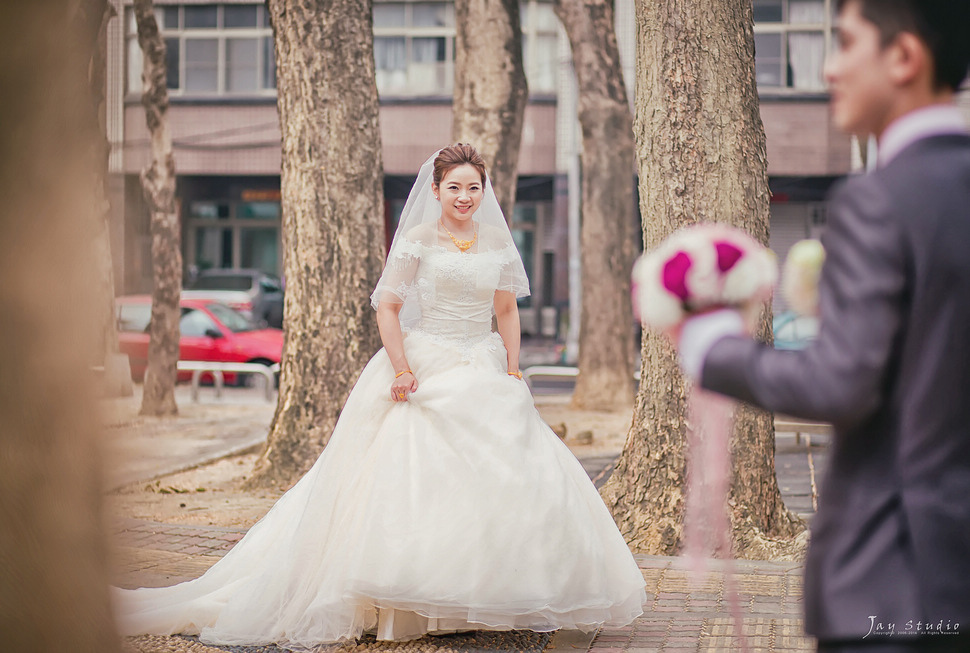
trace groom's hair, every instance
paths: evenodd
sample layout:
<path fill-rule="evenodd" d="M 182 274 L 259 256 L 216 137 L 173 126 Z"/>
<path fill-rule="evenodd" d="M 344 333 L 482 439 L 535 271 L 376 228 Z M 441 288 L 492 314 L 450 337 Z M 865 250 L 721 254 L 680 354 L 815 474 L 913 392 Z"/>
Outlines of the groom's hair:
<path fill-rule="evenodd" d="M 966 0 L 838 0 L 837 6 L 840 11 L 847 5 L 854 3 L 860 8 L 861 15 L 878 29 L 883 47 L 887 46 L 902 32 L 912 33 L 928 47 L 933 59 L 934 86 L 938 89 L 945 88 L 957 90 L 967 75 L 970 58 L 970 2 Z"/>
<path fill-rule="evenodd" d="M 470 144 L 458 143 L 441 149 L 433 164 L 433 181 L 436 186 L 440 184 L 445 175 L 452 169 L 466 164 L 474 167 L 480 174 L 483 186 L 486 181 L 486 170 L 484 160 L 478 151 Z"/>

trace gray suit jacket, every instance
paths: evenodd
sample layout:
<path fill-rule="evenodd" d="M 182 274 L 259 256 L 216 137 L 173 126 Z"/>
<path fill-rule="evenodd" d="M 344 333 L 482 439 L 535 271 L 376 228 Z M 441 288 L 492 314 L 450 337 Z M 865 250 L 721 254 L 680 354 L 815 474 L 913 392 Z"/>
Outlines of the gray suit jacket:
<path fill-rule="evenodd" d="M 805 577 L 806 631 L 824 640 L 861 638 L 868 633 L 873 621 L 895 624 L 895 632 L 959 622 L 962 634 L 970 628 L 970 137 L 954 135 L 927 138 L 910 145 L 884 168 L 846 182 L 831 197 L 829 225 L 823 239 L 827 254 L 820 284 L 820 332 L 814 344 L 804 351 L 778 351 L 745 338 L 724 338 L 711 349 L 703 367 L 702 386 L 769 409 L 805 418 L 832 422 L 835 430 L 829 466 L 813 523 Z"/>

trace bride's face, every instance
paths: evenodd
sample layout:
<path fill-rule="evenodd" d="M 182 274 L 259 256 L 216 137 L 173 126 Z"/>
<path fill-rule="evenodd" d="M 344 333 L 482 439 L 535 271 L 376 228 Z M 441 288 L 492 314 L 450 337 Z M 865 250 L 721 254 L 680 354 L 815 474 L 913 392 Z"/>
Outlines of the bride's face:
<path fill-rule="evenodd" d="M 469 164 L 465 164 L 454 168 L 446 173 L 439 186 L 433 187 L 434 192 L 438 195 L 441 204 L 443 220 L 447 223 L 464 225 L 469 221 L 480 205 L 483 197 L 484 191 L 480 174 L 477 169 Z"/>

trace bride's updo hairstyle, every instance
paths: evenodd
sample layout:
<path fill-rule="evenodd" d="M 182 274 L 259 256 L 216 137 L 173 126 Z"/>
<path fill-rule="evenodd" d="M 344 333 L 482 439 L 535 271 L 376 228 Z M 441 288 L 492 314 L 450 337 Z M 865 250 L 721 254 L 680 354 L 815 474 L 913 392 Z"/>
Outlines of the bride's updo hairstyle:
<path fill-rule="evenodd" d="M 483 185 L 486 180 L 486 172 L 485 163 L 481 155 L 472 145 L 460 143 L 442 148 L 433 162 L 433 184 L 438 187 L 445 175 L 453 169 L 466 164 L 471 165 L 479 172 Z"/>

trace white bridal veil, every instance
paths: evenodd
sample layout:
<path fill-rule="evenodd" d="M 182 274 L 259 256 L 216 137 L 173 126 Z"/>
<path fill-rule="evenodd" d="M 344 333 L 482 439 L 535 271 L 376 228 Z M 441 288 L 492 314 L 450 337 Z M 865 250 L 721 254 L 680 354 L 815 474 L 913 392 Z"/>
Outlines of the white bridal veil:
<path fill-rule="evenodd" d="M 449 248 L 451 241 L 438 224 L 442 208 L 432 193 L 433 165 L 439 150 L 425 161 L 409 194 L 391 245 L 382 275 L 371 297 L 372 306 L 376 309 L 380 302 L 402 303 L 401 320 L 405 327 L 414 324 L 420 316 L 417 301 L 419 292 L 425 301 L 434 296 L 435 289 L 428 286 L 427 278 L 416 281 L 415 274 L 423 251 L 429 248 Z M 499 275 L 497 290 L 512 292 L 517 298 L 530 295 L 528 278 L 490 181 L 486 175 L 483 199 L 473 218 L 477 235 L 475 243 L 465 255 L 494 253 Z"/>

